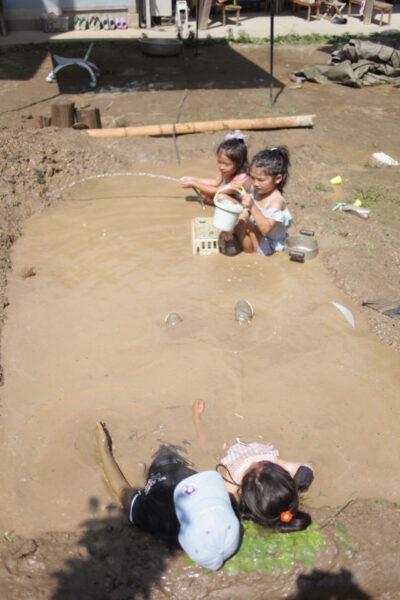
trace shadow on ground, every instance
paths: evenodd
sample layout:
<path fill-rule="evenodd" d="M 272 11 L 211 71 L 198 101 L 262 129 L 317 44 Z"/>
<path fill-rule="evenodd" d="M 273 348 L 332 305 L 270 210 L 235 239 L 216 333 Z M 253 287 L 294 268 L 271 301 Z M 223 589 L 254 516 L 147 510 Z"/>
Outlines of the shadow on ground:
<path fill-rule="evenodd" d="M 231 89 L 258 88 L 268 86 L 270 82 L 266 60 L 264 69 L 237 52 L 225 39 L 212 46 L 200 46 L 197 52 L 194 45 L 185 48 L 180 55 L 173 57 L 158 57 L 143 55 L 138 40 L 131 40 L 127 42 L 96 43 L 89 59 L 102 71 L 97 88 L 111 88 L 120 87 L 124 91 L 165 90 L 194 89 Z M 76 43 L 59 43 L 36 46 L 23 46 L 1 50 L 0 79 L 7 80 L 26 80 L 34 76 L 46 59 L 51 69 L 51 64 L 48 60 L 49 54 L 55 53 L 64 57 L 83 58 L 88 48 L 88 44 Z M 89 76 L 86 70 L 74 66 L 66 68 L 60 72 L 56 83 L 51 85 L 51 89 L 62 94 L 73 93 L 85 93 L 89 91 Z M 274 87 L 282 87 L 280 80 L 274 79 Z"/>
<path fill-rule="evenodd" d="M 326 571 L 314 569 L 311 573 L 298 575 L 297 584 L 298 591 L 295 595 L 290 597 L 290 600 L 372 600 L 370 595 L 364 592 L 353 579 L 353 574 L 348 569 L 343 569 L 338 573 L 330 573 Z"/>
<path fill-rule="evenodd" d="M 128 598 L 132 600 L 139 598 L 150 598 L 153 588 L 162 586 L 162 575 L 167 568 L 167 560 L 175 552 L 176 548 L 169 548 L 143 532 L 129 526 L 123 517 L 111 517 L 83 523 L 84 531 L 78 541 L 79 550 L 73 557 L 66 560 L 62 569 L 52 573 L 52 578 L 56 580 L 56 588 L 51 595 L 51 600 L 88 599 L 104 600 L 112 598 Z"/>

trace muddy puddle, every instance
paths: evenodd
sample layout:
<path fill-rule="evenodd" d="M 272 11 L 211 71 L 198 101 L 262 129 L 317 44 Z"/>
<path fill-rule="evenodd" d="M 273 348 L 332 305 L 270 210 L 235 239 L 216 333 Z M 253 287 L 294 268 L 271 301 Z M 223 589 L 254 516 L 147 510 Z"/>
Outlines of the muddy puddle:
<path fill-rule="evenodd" d="M 397 396 L 400 380 L 399 359 L 370 334 L 357 306 L 336 288 L 319 258 L 302 265 L 288 261 L 285 254 L 267 258 L 242 254 L 232 259 L 221 255 L 200 256 L 192 255 L 191 218 L 212 215 L 213 210 L 185 200 L 186 191 L 170 180 L 135 175 L 95 179 L 70 188 L 68 201 L 31 218 L 13 249 L 13 268 L 8 289 L 9 306 L 3 344 L 5 378 L 1 426 L 0 466 L 1 480 L 0 512 L 2 528 L 30 535 L 49 530 L 72 530 L 92 515 L 94 505 L 99 519 L 111 501 L 94 450 L 94 428 L 97 418 L 106 421 L 114 440 L 114 453 L 131 483 L 142 477 L 144 465 L 161 442 L 177 444 L 199 468 L 213 467 L 234 439 L 272 441 L 285 459 L 312 460 L 320 470 L 307 499 L 310 508 L 343 503 L 353 497 L 382 496 L 396 501 L 400 492 L 400 483 L 392 478 L 400 448 Z M 208 449 L 200 453 L 191 422 L 191 405 L 196 396 L 206 400 L 205 425 Z M 234 321 L 234 304 L 241 298 L 249 299 L 256 312 L 249 326 Z M 332 299 L 350 308 L 355 318 L 355 329 L 331 303 Z M 174 310 L 184 319 L 177 327 L 167 328 L 163 318 Z M 188 171 L 186 165 L 165 167 L 159 174 L 177 177 Z M 33 266 L 37 275 L 25 279 L 20 273 Z"/>

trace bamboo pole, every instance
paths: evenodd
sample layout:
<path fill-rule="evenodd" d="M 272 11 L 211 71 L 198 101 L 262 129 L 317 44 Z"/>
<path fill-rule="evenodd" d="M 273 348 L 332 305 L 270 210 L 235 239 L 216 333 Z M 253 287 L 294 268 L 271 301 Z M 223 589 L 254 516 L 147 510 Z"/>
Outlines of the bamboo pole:
<path fill-rule="evenodd" d="M 94 137 L 157 136 L 166 136 L 176 134 L 176 135 L 194 133 L 229 130 L 278 129 L 287 128 L 312 127 L 314 115 L 302 115 L 300 116 L 271 117 L 248 119 L 238 119 L 167 124 L 148 125 L 128 127 L 101 129 L 88 129 L 83 131 Z"/>

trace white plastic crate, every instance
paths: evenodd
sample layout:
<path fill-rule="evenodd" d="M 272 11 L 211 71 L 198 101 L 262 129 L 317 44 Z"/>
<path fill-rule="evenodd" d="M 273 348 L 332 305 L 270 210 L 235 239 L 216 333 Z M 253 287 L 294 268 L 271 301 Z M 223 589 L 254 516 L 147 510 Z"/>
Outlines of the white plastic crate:
<path fill-rule="evenodd" d="M 213 225 L 213 217 L 197 217 L 192 220 L 192 240 L 193 254 L 198 254 L 207 255 L 221 252 L 220 251 L 218 241 L 220 230 L 215 228 Z"/>

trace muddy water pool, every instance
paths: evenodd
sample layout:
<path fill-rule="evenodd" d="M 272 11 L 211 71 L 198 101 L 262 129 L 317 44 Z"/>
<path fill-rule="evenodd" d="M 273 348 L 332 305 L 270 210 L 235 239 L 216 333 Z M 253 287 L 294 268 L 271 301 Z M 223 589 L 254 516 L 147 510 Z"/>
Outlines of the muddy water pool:
<path fill-rule="evenodd" d="M 170 181 L 135 175 L 94 180 L 72 187 L 68 200 L 29 220 L 13 251 L 13 270 L 9 278 L 8 296 L 10 303 L 3 341 L 4 380 L 0 446 L 0 511 L 2 528 L 31 534 L 50 529 L 71 530 L 92 514 L 94 504 L 105 512 L 110 500 L 94 450 L 94 425 L 98 418 L 105 420 L 113 437 L 116 458 L 130 481 L 138 480 L 160 442 L 178 444 L 198 468 L 212 467 L 234 439 L 273 441 L 283 458 L 315 462 L 320 472 L 307 498 L 308 506 L 335 505 L 357 496 L 380 496 L 398 500 L 400 483 L 392 477 L 400 448 L 398 392 L 400 380 L 399 359 L 369 333 L 356 306 L 337 289 L 319 259 L 300 264 L 290 262 L 284 254 L 268 258 L 242 254 L 232 259 L 221 255 L 193 256 L 190 227 L 192 217 L 213 215 L 211 206 L 203 213 L 198 202 L 184 202 L 186 192 Z M 207 400 L 204 422 L 207 436 L 207 450 L 199 450 L 191 422 L 191 405 L 196 396 Z M 246 297 L 255 308 L 255 317 L 250 325 L 240 325 L 233 316 L 235 302 Z M 351 308 L 357 322 L 354 330 L 331 303 L 332 299 Z M 163 320 L 169 311 L 179 311 L 184 321 L 169 330 Z M 170 166 L 159 173 L 178 177 L 188 169 Z M 35 277 L 21 278 L 23 269 L 34 266 Z"/>

